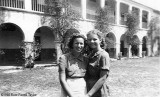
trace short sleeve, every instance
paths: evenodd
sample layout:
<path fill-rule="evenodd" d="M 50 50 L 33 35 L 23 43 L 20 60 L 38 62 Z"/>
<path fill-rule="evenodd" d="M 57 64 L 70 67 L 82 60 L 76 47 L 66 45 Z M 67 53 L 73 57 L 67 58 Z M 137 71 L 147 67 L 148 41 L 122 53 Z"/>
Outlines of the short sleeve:
<path fill-rule="evenodd" d="M 100 65 L 100 68 L 104 70 L 109 70 L 110 64 L 110 58 L 108 53 L 106 52 L 102 54 L 99 61 Z"/>
<path fill-rule="evenodd" d="M 67 56 L 63 55 L 59 58 L 59 64 L 58 62 L 59 70 L 57 71 L 61 72 L 65 72 L 66 66 L 67 68 L 67 62 L 66 57 Z"/>

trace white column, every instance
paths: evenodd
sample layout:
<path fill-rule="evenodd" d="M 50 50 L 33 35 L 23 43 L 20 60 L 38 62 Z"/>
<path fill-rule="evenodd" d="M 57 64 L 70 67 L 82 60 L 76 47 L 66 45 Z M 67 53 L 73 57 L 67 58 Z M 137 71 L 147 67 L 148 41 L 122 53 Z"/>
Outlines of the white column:
<path fill-rule="evenodd" d="M 151 18 L 151 14 L 152 13 L 148 12 L 148 18 L 147 27 L 149 25 Z"/>
<path fill-rule="evenodd" d="M 103 8 L 104 8 L 105 4 L 105 0 L 100 0 L 100 7 Z"/>
<path fill-rule="evenodd" d="M 117 0 L 116 3 L 116 24 L 119 25 L 120 23 L 120 2 Z"/>
<path fill-rule="evenodd" d="M 129 45 L 128 46 L 128 53 L 127 54 L 128 58 L 131 58 L 132 57 L 131 48 L 133 46 Z"/>
<path fill-rule="evenodd" d="M 120 43 L 116 43 L 116 54 L 115 58 L 118 58 L 118 54 L 120 53 Z"/>
<path fill-rule="evenodd" d="M 140 30 L 142 27 L 142 9 L 140 9 L 139 20 L 139 22 L 140 20 L 139 25 Z"/>
<path fill-rule="evenodd" d="M 147 46 L 147 56 L 151 56 L 151 44 L 148 43 Z"/>
<path fill-rule="evenodd" d="M 142 43 L 139 44 L 139 49 L 138 56 L 141 57 L 142 57 Z"/>
<path fill-rule="evenodd" d="M 81 0 L 81 4 L 82 14 L 82 18 L 85 19 L 86 19 L 86 0 Z"/>
<path fill-rule="evenodd" d="M 32 4 L 31 0 L 25 0 L 25 9 L 28 10 L 32 10 Z"/>
<path fill-rule="evenodd" d="M 33 58 L 34 56 L 34 55 L 32 51 L 32 42 L 24 42 L 25 48 L 25 58 L 27 58 L 31 55 Z"/>
<path fill-rule="evenodd" d="M 132 11 L 132 7 L 134 6 L 130 5 L 129 6 L 129 11 Z"/>

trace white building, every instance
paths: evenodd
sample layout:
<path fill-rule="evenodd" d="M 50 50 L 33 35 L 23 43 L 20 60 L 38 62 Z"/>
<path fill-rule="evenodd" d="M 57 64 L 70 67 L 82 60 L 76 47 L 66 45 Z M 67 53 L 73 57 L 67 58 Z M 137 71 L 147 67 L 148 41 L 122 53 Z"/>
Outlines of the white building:
<path fill-rule="evenodd" d="M 55 61 L 54 53 L 56 53 L 56 43 L 55 38 L 56 35 L 53 29 L 47 24 L 42 23 L 42 16 L 44 15 L 43 10 L 44 12 L 44 0 L 0 0 L 0 4 L 1 18 L 4 21 L 1 23 L 0 38 L 0 49 L 4 51 L 5 53 L 6 54 L 0 56 L 0 63 L 14 62 L 18 62 L 19 58 L 20 60 L 22 56 L 21 50 L 19 47 L 22 42 L 23 41 L 29 43 L 33 42 L 34 40 L 35 39 L 39 41 L 42 46 L 42 48 L 40 56 L 37 60 L 42 61 L 46 60 L 49 61 Z M 111 6 L 112 10 L 112 17 L 111 24 L 113 27 L 112 31 L 108 33 L 106 37 L 109 37 L 113 39 L 116 44 L 113 45 L 106 49 L 109 53 L 110 57 L 118 58 L 117 57 L 119 52 L 123 52 L 122 53 L 123 56 L 127 56 L 127 55 L 130 51 L 123 35 L 127 29 L 126 30 L 125 19 L 123 13 L 127 12 L 130 10 L 136 10 L 139 14 L 140 19 L 140 23 L 139 25 L 140 29 L 139 32 L 134 36 L 140 41 L 140 45 L 136 48 L 134 48 L 138 51 L 133 53 L 137 56 L 142 57 L 142 51 L 146 51 L 147 52 L 147 56 L 150 56 L 151 52 L 151 47 L 149 43 L 146 41 L 148 41 L 147 36 L 148 26 L 147 26 L 149 22 L 153 16 L 160 15 L 153 9 L 144 5 L 138 3 L 131 0 L 115 0 L 115 2 L 112 1 L 114 0 L 68 0 L 74 9 L 75 9 L 80 12 L 83 18 L 83 21 L 79 21 L 79 25 L 80 25 L 79 29 L 81 33 L 85 34 L 89 31 L 93 29 L 94 29 L 94 23 L 95 11 L 96 11 L 98 7 Z"/>

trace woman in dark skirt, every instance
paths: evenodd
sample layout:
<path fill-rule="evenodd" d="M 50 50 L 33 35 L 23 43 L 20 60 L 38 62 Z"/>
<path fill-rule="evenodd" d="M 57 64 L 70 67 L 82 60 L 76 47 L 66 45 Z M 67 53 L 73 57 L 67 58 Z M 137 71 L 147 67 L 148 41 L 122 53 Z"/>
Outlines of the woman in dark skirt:
<path fill-rule="evenodd" d="M 85 97 L 108 97 L 109 93 L 108 87 L 106 81 L 108 77 L 109 73 L 110 61 L 109 55 L 105 50 L 101 48 L 101 43 L 103 38 L 103 34 L 98 30 L 91 30 L 93 31 L 89 31 L 87 35 L 87 42 L 90 49 L 91 47 L 91 53 L 89 55 L 89 64 L 87 65 L 87 69 L 86 80 L 88 93 L 87 94 Z"/>

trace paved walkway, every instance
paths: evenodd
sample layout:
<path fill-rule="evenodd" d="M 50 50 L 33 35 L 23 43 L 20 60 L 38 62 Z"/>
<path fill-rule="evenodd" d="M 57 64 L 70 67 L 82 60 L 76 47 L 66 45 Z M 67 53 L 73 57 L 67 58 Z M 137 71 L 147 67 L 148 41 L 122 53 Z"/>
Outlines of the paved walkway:
<path fill-rule="evenodd" d="M 37 62 L 34 67 L 34 68 L 39 67 L 45 67 L 56 66 L 56 63 L 50 62 L 42 62 L 44 63 L 40 62 Z M 0 66 L 0 70 L 4 70 L 9 69 L 7 70 L 14 69 L 21 69 L 23 67 L 21 66 Z M 111 62 L 113 62 L 117 61 L 117 59 L 111 58 Z M 131 57 L 131 59 L 140 58 L 138 57 Z M 121 60 L 128 59 L 125 57 L 123 57 Z"/>
<path fill-rule="evenodd" d="M 21 66 L 0 66 L 0 70 L 4 70 L 9 69 L 7 70 L 14 69 L 21 69 L 23 67 Z M 39 67 L 45 67 L 56 66 L 56 64 L 54 63 L 50 64 L 35 64 L 34 68 Z"/>

